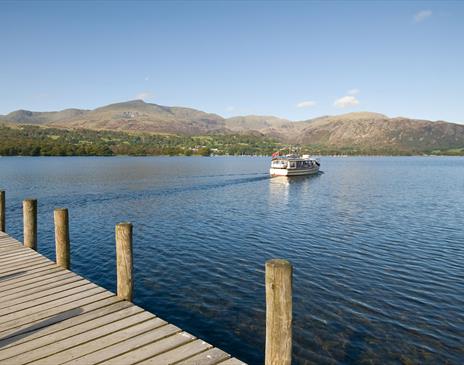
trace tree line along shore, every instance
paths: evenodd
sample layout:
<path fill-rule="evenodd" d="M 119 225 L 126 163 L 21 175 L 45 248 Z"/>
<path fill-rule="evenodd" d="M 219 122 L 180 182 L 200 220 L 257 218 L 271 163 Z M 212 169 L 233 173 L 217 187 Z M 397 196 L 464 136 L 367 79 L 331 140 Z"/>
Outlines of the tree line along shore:
<path fill-rule="evenodd" d="M 176 156 L 182 155 L 186 156 L 197 155 L 201 156 L 220 155 L 263 155 L 268 156 L 280 149 L 285 149 L 287 145 L 271 138 L 258 135 L 234 134 L 213 134 L 198 136 L 186 136 L 165 134 L 133 133 L 125 132 L 78 129 L 45 128 L 31 125 L 26 125 L 19 127 L 13 127 L 6 125 L 0 125 L 0 156 L 111 156 L 118 155 L 151 156 L 161 155 Z M 383 148 L 371 148 L 355 146 L 342 146 L 304 145 L 299 147 L 302 153 L 317 155 L 447 155 L 464 156 L 464 148 L 457 148 L 445 150 L 403 150 Z"/>

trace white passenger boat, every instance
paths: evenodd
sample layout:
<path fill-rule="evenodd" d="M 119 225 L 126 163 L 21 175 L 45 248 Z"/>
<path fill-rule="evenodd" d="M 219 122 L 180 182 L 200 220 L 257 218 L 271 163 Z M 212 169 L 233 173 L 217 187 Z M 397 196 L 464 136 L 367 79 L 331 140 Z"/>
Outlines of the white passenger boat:
<path fill-rule="evenodd" d="M 320 164 L 319 160 L 312 158 L 308 155 L 304 155 L 300 156 L 295 154 L 291 154 L 282 156 L 276 152 L 272 157 L 270 172 L 270 176 L 296 176 L 316 174 L 319 172 Z"/>

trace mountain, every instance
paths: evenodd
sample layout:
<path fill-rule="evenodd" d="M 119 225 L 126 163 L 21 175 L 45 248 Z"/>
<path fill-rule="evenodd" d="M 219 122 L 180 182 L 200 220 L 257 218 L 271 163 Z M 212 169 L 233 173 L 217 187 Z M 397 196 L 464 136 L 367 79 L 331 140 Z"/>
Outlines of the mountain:
<path fill-rule="evenodd" d="M 289 120 L 270 116 L 265 116 L 250 115 L 246 116 L 241 116 L 229 118 L 225 120 L 225 127 L 229 130 L 234 132 L 245 133 L 259 132 L 261 134 L 268 137 L 274 138 L 280 141 L 291 143 L 294 142 L 299 132 L 304 124 L 300 122 L 293 122 Z"/>
<path fill-rule="evenodd" d="M 338 116 L 331 116 L 314 119 L 306 124 L 294 141 L 300 144 L 314 144 L 336 148 L 344 148 L 348 147 L 369 150 L 383 150 L 422 151 L 439 149 L 464 148 L 464 125 L 439 121 L 435 122 L 411 119 L 401 117 L 391 118 L 381 114 L 365 112 L 361 113 L 351 113 Z"/>
<path fill-rule="evenodd" d="M 62 111 L 56 112 L 35 112 L 24 110 L 20 110 L 12 112 L 5 116 L 0 116 L 0 118 L 7 121 L 11 123 L 20 124 L 41 125 L 50 123 L 61 120 L 66 120 L 80 116 L 84 115 L 89 112 L 87 110 L 73 109 L 67 109 Z"/>
<path fill-rule="evenodd" d="M 65 128 L 78 128 L 102 130 L 129 131 L 134 131 L 160 133 L 185 134 L 189 135 L 204 134 L 214 131 L 223 132 L 223 117 L 188 108 L 176 107 L 167 107 L 143 102 L 141 99 L 127 102 L 112 104 L 92 110 L 69 109 L 59 112 L 31 112 L 22 110 L 11 113 L 3 117 L 6 122 L 21 124 L 33 124 Z"/>
<path fill-rule="evenodd" d="M 79 128 L 113 130 L 128 131 L 138 131 L 160 133 L 185 134 L 190 135 L 205 134 L 214 131 L 222 131 L 223 127 L 223 118 L 217 115 L 207 113 L 193 109 L 178 107 L 169 107 L 146 103 L 141 100 L 135 100 L 133 101 L 113 104 L 92 110 L 84 115 L 78 117 L 65 120 L 56 121 L 48 124 L 53 126 L 69 128 Z"/>
<path fill-rule="evenodd" d="M 272 116 L 239 116 L 226 119 L 220 116 L 190 108 L 162 106 L 137 100 L 108 105 L 92 110 L 70 109 L 54 112 L 35 112 L 19 110 L 0 117 L 0 121 L 12 124 L 28 124 L 69 129 L 81 129 L 144 132 L 163 134 L 172 134 L 189 136 L 215 134 L 246 134 L 273 138 L 280 142 L 315 146 L 337 150 L 349 148 L 361 151 L 380 151 L 393 150 L 409 152 L 414 151 L 429 151 L 464 147 L 464 125 L 456 124 L 440 121 L 436 122 L 399 117 L 390 118 L 382 114 L 367 112 L 360 112 L 331 116 L 325 116 L 303 121 L 292 121 Z"/>

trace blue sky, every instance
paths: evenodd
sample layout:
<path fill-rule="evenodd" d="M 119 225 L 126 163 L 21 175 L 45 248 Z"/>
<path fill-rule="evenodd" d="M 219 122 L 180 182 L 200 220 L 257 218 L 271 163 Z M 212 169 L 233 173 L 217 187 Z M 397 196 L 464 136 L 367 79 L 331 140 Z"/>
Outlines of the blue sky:
<path fill-rule="evenodd" d="M 301 120 L 323 115 L 365 110 L 384 113 L 390 116 L 404 116 L 464 123 L 464 2 L 399 2 L 336 1 L 330 2 L 244 2 L 147 2 L 42 2 L 0 2 L 0 115 L 20 108 L 39 111 L 64 109 L 70 107 L 93 108 L 114 102 L 142 98 L 146 101 L 166 105 L 188 106 L 226 116 L 249 114 L 274 115 L 295 120 Z"/>

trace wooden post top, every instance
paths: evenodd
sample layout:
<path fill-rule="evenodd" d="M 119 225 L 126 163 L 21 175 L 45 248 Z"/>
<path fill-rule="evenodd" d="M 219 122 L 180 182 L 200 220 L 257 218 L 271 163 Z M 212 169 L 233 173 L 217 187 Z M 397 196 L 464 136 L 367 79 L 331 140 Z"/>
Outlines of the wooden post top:
<path fill-rule="evenodd" d="M 283 268 L 292 267 L 291 263 L 287 260 L 283 259 L 271 259 L 265 262 L 267 267 L 278 268 Z"/>
<path fill-rule="evenodd" d="M 132 223 L 128 222 L 121 222 L 116 225 L 116 226 L 121 228 L 125 228 L 132 227 Z"/>

